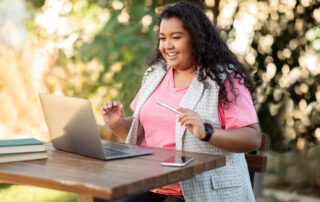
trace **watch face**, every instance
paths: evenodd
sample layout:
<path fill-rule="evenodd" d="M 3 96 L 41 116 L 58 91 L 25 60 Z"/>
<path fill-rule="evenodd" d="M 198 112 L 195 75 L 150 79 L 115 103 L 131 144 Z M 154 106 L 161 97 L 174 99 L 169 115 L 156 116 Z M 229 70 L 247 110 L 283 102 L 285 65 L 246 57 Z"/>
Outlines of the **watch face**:
<path fill-rule="evenodd" d="M 208 123 L 204 123 L 205 129 L 207 132 L 211 133 L 215 132 L 214 131 L 213 127 L 209 124 Z"/>

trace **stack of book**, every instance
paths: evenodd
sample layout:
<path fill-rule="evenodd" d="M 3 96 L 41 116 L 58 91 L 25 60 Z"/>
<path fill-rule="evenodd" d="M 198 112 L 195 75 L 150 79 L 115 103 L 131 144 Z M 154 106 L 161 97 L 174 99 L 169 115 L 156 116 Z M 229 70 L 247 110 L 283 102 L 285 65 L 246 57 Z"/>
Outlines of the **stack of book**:
<path fill-rule="evenodd" d="M 31 138 L 28 138 L 24 139 L 2 140 L 0 140 L 0 163 L 7 162 L 22 161 L 39 159 L 43 159 L 47 158 L 47 154 L 45 146 L 43 142 L 36 139 Z"/>

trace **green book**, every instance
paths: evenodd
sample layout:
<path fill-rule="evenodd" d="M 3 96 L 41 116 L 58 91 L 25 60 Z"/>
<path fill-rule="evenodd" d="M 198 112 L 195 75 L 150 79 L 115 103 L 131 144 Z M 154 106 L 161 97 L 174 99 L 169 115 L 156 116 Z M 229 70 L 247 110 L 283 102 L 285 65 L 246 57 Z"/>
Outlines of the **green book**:
<path fill-rule="evenodd" d="M 42 152 L 46 151 L 45 146 L 43 142 L 33 138 L 26 138 L 24 139 L 20 139 L 4 140 L 0 140 L 0 155 L 3 154 L 26 153 L 31 152 Z M 1 155 L 0 157 L 1 159 Z"/>

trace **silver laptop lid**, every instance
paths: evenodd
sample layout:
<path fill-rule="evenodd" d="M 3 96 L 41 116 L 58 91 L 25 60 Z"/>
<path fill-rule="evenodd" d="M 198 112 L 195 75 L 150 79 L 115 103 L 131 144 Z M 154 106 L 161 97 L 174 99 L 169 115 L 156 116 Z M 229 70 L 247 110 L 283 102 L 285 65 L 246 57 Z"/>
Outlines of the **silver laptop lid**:
<path fill-rule="evenodd" d="M 89 100 L 77 98 L 41 93 L 39 95 L 41 104 L 47 124 L 52 143 L 55 148 L 66 151 L 96 158 L 104 159 L 104 154 L 100 139 L 99 130 L 93 113 L 91 104 Z"/>

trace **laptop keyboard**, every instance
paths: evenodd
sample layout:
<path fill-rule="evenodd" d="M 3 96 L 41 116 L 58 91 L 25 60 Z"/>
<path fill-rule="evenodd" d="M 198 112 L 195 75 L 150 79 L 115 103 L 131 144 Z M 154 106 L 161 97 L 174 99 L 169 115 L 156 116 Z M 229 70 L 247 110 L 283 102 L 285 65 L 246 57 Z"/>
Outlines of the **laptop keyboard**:
<path fill-rule="evenodd" d="M 118 144 L 113 144 L 109 147 L 112 149 L 119 150 L 127 150 L 131 148 L 129 147 L 124 145 Z"/>
<path fill-rule="evenodd" d="M 120 144 L 111 142 L 102 141 L 103 148 L 107 149 L 120 150 L 126 150 L 130 149 L 130 147 L 125 145 Z"/>
<path fill-rule="evenodd" d="M 104 147 L 103 152 L 104 150 L 104 155 L 107 156 L 115 156 L 127 154 L 123 152 L 110 149 L 105 149 Z"/>

